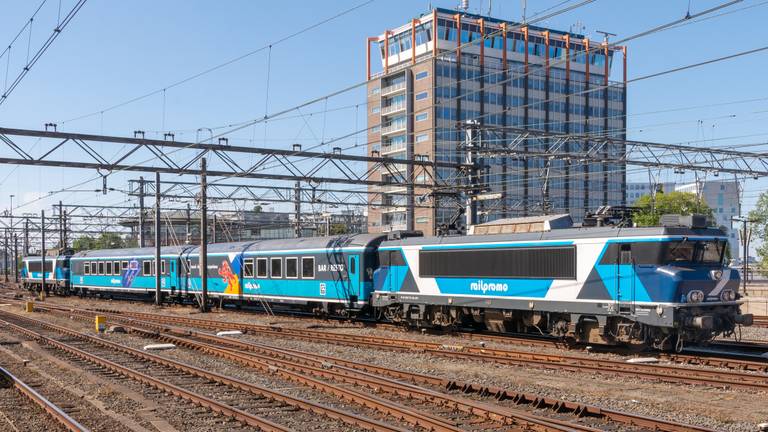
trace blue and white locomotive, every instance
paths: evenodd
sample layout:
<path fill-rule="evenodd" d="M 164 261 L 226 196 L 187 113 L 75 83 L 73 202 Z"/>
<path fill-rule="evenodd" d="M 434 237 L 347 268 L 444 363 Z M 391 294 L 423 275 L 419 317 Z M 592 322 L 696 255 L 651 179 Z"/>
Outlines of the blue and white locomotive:
<path fill-rule="evenodd" d="M 162 294 L 169 298 L 185 298 L 200 294 L 202 277 L 207 277 L 209 294 L 224 301 L 257 301 L 294 307 L 313 312 L 362 316 L 419 326 L 474 326 L 501 332 L 531 332 L 566 337 L 582 342 L 650 344 L 667 348 L 686 342 L 704 342 L 719 334 L 729 334 L 739 325 L 751 325 L 751 315 L 740 314 L 739 274 L 723 264 L 728 239 L 720 229 L 679 225 L 647 228 L 595 227 L 566 228 L 526 233 L 464 236 L 423 237 L 415 233 L 370 234 L 213 244 L 208 247 L 208 268 L 201 272 L 198 246 L 162 247 L 160 269 Z M 84 251 L 70 259 L 70 290 L 78 294 L 125 292 L 147 294 L 155 292 L 154 248 Z"/>
<path fill-rule="evenodd" d="M 42 288 L 47 292 L 52 289 L 58 293 L 67 293 L 69 289 L 70 273 L 69 264 L 71 251 L 66 251 L 56 256 L 46 256 L 44 260 L 39 256 L 27 256 L 22 259 L 22 265 L 20 271 L 20 280 L 23 287 L 27 289 L 39 291 Z M 45 286 L 43 287 L 43 272 L 45 272 Z"/>

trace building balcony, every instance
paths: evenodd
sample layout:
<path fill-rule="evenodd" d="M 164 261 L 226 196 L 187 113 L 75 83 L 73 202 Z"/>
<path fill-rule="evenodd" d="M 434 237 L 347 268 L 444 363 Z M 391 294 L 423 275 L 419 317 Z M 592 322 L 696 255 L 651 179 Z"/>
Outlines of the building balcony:
<path fill-rule="evenodd" d="M 385 96 L 393 94 L 399 92 L 405 91 L 406 87 L 406 83 L 407 82 L 403 81 L 398 83 L 390 85 L 391 86 L 383 87 L 381 90 L 381 96 Z"/>
<path fill-rule="evenodd" d="M 406 123 L 402 121 L 401 123 L 393 124 L 386 126 L 381 127 L 381 135 L 384 136 L 393 134 L 397 133 L 401 133 L 406 131 Z"/>
<path fill-rule="evenodd" d="M 400 144 L 387 145 L 383 145 L 381 148 L 381 155 L 387 155 L 399 152 L 406 150 L 407 144 L 408 143 L 398 143 Z"/>
<path fill-rule="evenodd" d="M 406 107 L 406 106 L 405 102 L 401 102 L 384 107 L 382 107 L 380 111 L 381 115 L 388 115 L 402 111 L 405 111 Z"/>
<path fill-rule="evenodd" d="M 382 232 L 401 231 L 403 231 L 407 229 L 407 225 L 404 223 L 400 224 L 386 225 L 382 225 Z"/>

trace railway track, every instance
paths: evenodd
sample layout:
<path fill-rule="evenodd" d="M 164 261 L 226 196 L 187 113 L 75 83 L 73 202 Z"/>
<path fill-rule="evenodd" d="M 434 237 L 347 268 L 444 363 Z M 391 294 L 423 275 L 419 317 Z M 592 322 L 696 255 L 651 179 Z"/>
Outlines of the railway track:
<path fill-rule="evenodd" d="M 0 324 L 63 352 L 69 357 L 78 359 L 100 367 L 112 374 L 128 377 L 147 385 L 263 431 L 282 431 L 299 430 L 302 424 L 312 424 L 328 429 L 390 431 L 403 431 L 407 429 L 389 425 L 344 411 L 286 395 L 280 392 L 231 378 L 176 361 L 41 321 L 28 318 L 5 312 L 0 312 Z"/>
<path fill-rule="evenodd" d="M 768 327 L 768 316 L 755 316 L 754 318 L 753 325 L 760 327 Z"/>
<path fill-rule="evenodd" d="M 33 386 L 26 383 L 12 374 L 11 372 L 4 368 L 0 367 L 0 381 L 6 386 L 12 386 L 22 395 L 46 412 L 47 415 L 66 430 L 72 432 L 90 432 L 90 430 L 82 425 L 74 419 L 61 408 L 50 401 L 34 389 Z"/>
<path fill-rule="evenodd" d="M 712 371 L 673 365 L 643 364 L 633 364 L 617 360 L 597 359 L 564 354 L 549 354 L 503 349 L 494 349 L 472 346 L 449 345 L 404 339 L 351 335 L 342 333 L 292 329 L 249 323 L 224 322 L 195 318 L 162 315 L 137 312 L 124 312 L 98 308 L 91 311 L 115 319 L 123 317 L 147 320 L 158 323 L 192 327 L 210 330 L 238 330 L 259 335 L 351 346 L 362 346 L 387 350 L 414 350 L 442 357 L 491 362 L 520 366 L 535 366 L 543 368 L 581 372 L 589 371 L 609 375 L 623 375 L 655 380 L 663 382 L 742 388 L 758 391 L 768 391 L 768 377 L 743 371 L 727 370 Z"/>
<path fill-rule="evenodd" d="M 418 429 L 437 431 L 483 430 L 590 431 L 598 430 L 587 425 L 542 417 L 534 414 L 496 407 L 478 402 L 444 395 L 436 392 L 391 380 L 376 379 L 365 373 L 358 371 L 356 377 L 349 374 L 341 375 L 337 372 L 324 370 L 325 365 L 318 365 L 313 368 L 296 364 L 289 368 L 286 363 L 265 362 L 252 358 L 247 360 L 223 349 L 218 349 L 198 343 L 197 349 L 209 354 L 213 353 L 219 356 L 309 387 L 321 390 L 347 401 L 360 404 L 399 419 L 405 419 Z M 5 321 L 16 320 L 23 322 L 25 326 L 35 326 L 53 330 L 59 333 L 82 340 L 86 340 L 130 354 L 143 360 L 151 359 L 160 366 L 178 368 L 178 363 L 167 359 L 158 362 L 153 356 L 133 349 L 51 324 L 0 311 L 0 319 Z M 350 385 L 355 385 L 392 395 L 396 398 L 395 402 L 346 388 Z M 406 430 L 381 424 L 362 424 L 359 418 L 351 422 L 372 430 Z M 174 342 L 181 346 L 189 346 L 190 342 L 177 337 L 168 336 L 162 340 Z M 447 419 L 433 413 L 427 405 L 438 406 Z M 329 385 L 319 378 L 327 380 L 334 377 L 341 385 Z M 216 374 L 199 370 L 195 374 L 208 378 Z M 120 364 L 130 364 L 130 359 L 121 357 Z M 415 408 L 403 406 L 408 400 L 412 406 L 417 401 Z M 162 378 L 168 380 L 175 376 L 163 374 Z M 18 331 L 24 331 L 16 324 L 11 324 Z M 219 377 L 215 380 L 221 384 L 226 381 Z M 236 385 L 242 389 L 245 383 L 241 382 Z M 186 377 L 185 385 L 190 385 Z"/>
<path fill-rule="evenodd" d="M 565 401 L 524 393 L 510 392 L 503 389 L 438 378 L 345 360 L 339 358 L 226 338 L 188 329 L 123 317 L 122 321 L 130 331 L 236 362 L 249 367 L 277 371 L 287 379 L 292 379 L 306 384 L 306 377 L 291 375 L 297 373 L 309 375 L 316 379 L 335 380 L 345 385 L 357 385 L 389 394 L 404 396 L 410 399 L 427 401 L 467 412 L 472 412 L 504 423 L 511 414 L 506 410 L 454 398 L 451 394 L 468 394 L 480 400 L 488 399 L 494 402 L 534 408 L 549 408 L 553 411 L 579 417 L 592 417 L 609 422 L 662 431 L 704 431 L 708 429 Z M 91 320 L 93 312 L 71 310 L 67 311 L 51 309 L 56 313 L 85 320 Z M 412 385 L 403 385 L 404 381 Z"/>

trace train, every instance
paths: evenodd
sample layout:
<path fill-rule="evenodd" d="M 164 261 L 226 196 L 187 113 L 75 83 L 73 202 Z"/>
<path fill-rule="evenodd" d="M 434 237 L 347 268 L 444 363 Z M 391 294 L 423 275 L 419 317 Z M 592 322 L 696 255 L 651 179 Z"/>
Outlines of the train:
<path fill-rule="evenodd" d="M 681 217 L 659 227 L 597 226 L 572 226 L 533 232 L 426 237 L 417 232 L 399 231 L 381 234 L 364 234 L 209 244 L 206 269 L 200 270 L 200 247 L 191 245 L 162 247 L 159 266 L 155 262 L 155 248 L 136 248 L 81 251 L 65 257 L 46 258 L 46 272 L 51 262 L 49 286 L 64 294 L 111 296 L 121 294 L 154 295 L 158 270 L 162 296 L 167 300 L 189 300 L 200 296 L 203 276 L 211 298 L 242 305 L 253 302 L 269 307 L 280 306 L 320 315 L 358 317 L 419 327 L 462 328 L 469 327 L 504 333 L 529 333 L 559 337 L 581 343 L 638 346 L 672 349 L 691 343 L 705 343 L 719 335 L 730 335 L 741 325 L 752 325 L 752 315 L 740 311 L 739 272 L 726 266 L 727 235 L 720 229 L 709 227 L 697 219 Z M 28 289 L 40 289 L 40 256 L 23 259 L 23 283 Z"/>

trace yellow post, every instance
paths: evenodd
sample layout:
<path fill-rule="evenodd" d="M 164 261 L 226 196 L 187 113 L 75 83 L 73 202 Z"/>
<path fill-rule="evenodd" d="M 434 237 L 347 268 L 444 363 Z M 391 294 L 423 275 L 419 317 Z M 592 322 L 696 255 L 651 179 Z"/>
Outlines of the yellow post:
<path fill-rule="evenodd" d="M 105 328 L 105 323 L 106 321 L 104 316 L 96 316 L 95 319 L 95 329 L 97 333 L 104 332 Z"/>
<path fill-rule="evenodd" d="M 34 311 L 34 302 L 30 301 L 28 301 L 24 303 L 24 311 L 28 313 L 30 313 Z"/>

